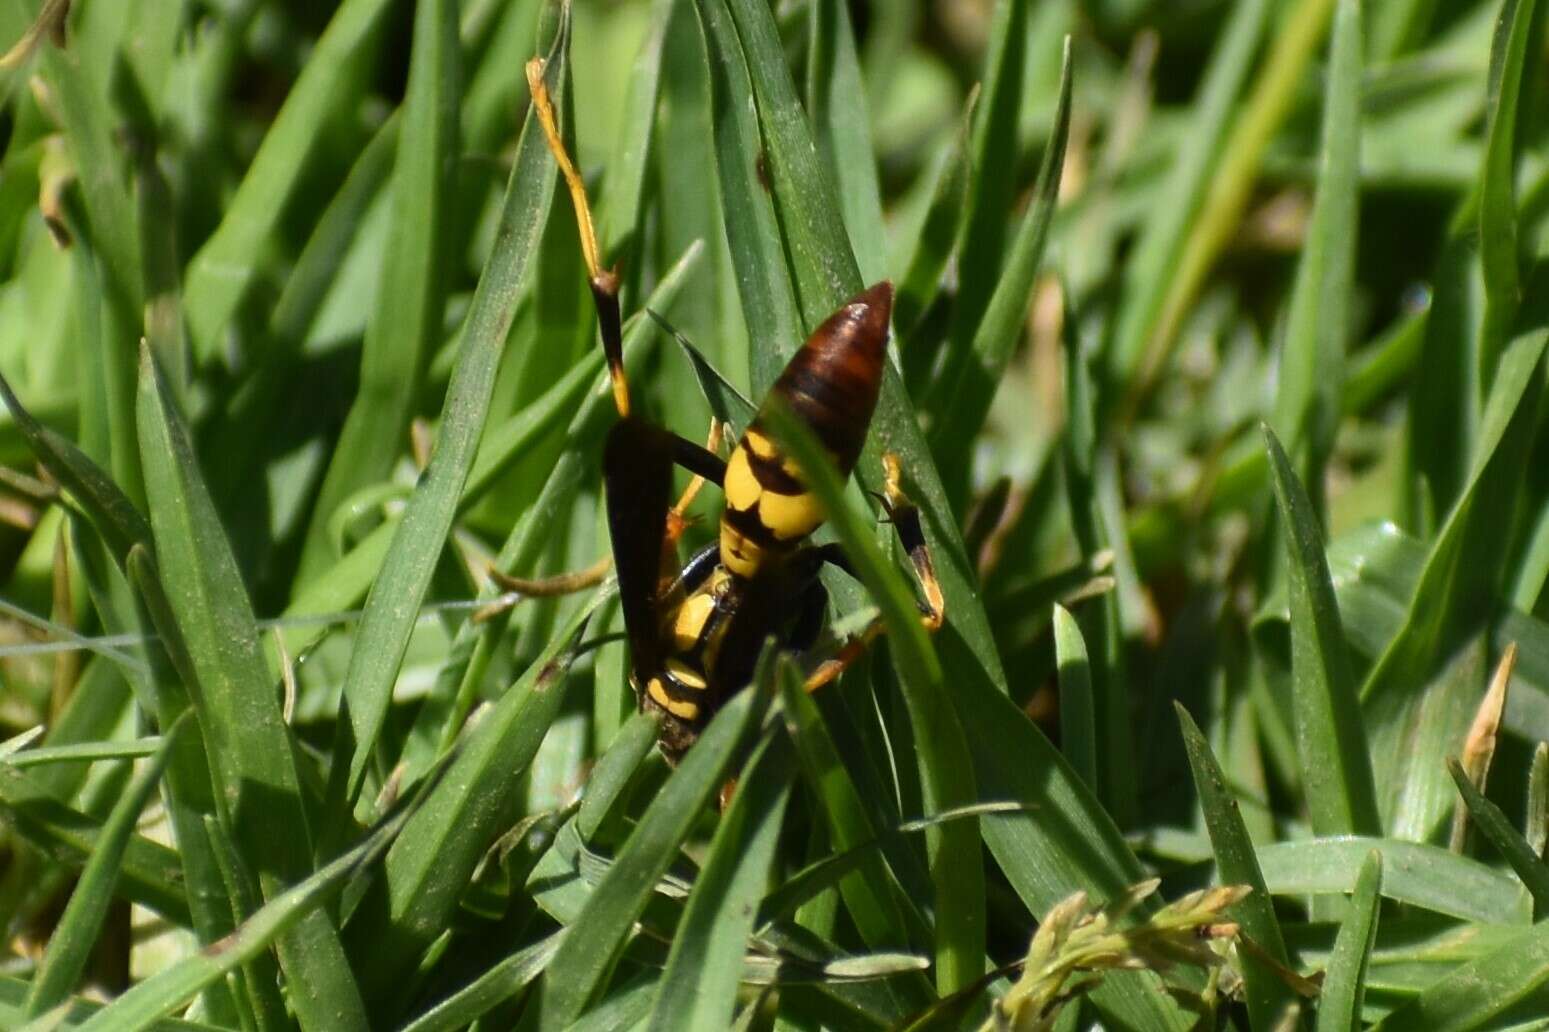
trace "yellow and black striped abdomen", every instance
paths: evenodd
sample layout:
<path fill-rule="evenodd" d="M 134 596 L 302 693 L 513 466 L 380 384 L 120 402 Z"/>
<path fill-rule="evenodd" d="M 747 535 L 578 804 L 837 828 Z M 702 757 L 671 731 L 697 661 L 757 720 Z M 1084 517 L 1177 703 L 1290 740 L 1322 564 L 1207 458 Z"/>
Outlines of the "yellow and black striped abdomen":
<path fill-rule="evenodd" d="M 892 298 L 892 284 L 883 281 L 855 297 L 822 324 L 792 358 L 771 390 L 771 399 L 785 406 L 811 429 L 825 447 L 843 477 L 851 472 L 863 447 L 880 388 Z M 737 576 L 753 578 L 767 563 L 780 561 L 824 521 L 822 510 L 803 482 L 798 468 L 783 455 L 756 418 L 732 452 L 724 478 L 726 506 L 721 520 L 721 563 Z"/>
<path fill-rule="evenodd" d="M 713 676 L 722 640 L 735 607 L 735 600 L 727 597 L 731 576 L 723 569 L 717 569 L 705 583 L 686 597 L 676 609 L 667 614 L 662 629 L 666 655 L 661 667 L 640 686 L 645 704 L 663 714 L 663 739 L 673 756 L 673 742 L 690 743 L 719 707 L 718 679 Z"/>

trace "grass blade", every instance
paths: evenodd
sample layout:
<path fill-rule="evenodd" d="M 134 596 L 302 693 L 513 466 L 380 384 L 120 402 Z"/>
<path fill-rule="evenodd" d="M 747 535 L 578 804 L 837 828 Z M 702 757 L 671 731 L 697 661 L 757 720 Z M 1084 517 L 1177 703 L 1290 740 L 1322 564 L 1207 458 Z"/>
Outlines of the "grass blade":
<path fill-rule="evenodd" d="M 542 1029 L 564 1029 L 580 1018 L 604 987 L 634 925 L 699 814 L 715 795 L 730 769 L 735 752 L 759 720 L 773 689 L 768 682 L 774 665 L 766 660 L 755 688 L 739 693 L 725 704 L 642 815 L 638 825 L 572 924 L 546 973 L 542 989 Z"/>
<path fill-rule="evenodd" d="M 1486 141 L 1478 194 L 1479 242 L 1484 288 L 1483 325 L 1480 334 L 1478 385 L 1482 395 L 1489 391 L 1501 351 L 1506 347 L 1522 296 L 1515 184 L 1518 154 L 1516 135 L 1519 103 L 1526 66 L 1526 59 L 1537 0 L 1503 0 L 1491 51 L 1486 108 Z"/>
<path fill-rule="evenodd" d="M 808 428 L 779 410 L 768 422 L 776 439 L 798 464 L 862 582 L 879 606 L 900 675 L 900 683 L 919 754 L 919 773 L 929 813 L 977 803 L 968 741 L 945 687 L 941 665 L 920 619 L 914 598 L 896 569 L 886 561 L 867 523 L 844 500 L 843 487 L 827 454 Z M 982 976 L 985 929 L 982 856 L 976 823 L 963 820 L 926 833 L 935 896 L 937 989 L 946 996 Z"/>
<path fill-rule="evenodd" d="M 1344 634 L 1324 552 L 1321 530 L 1311 505 L 1273 431 L 1262 428 L 1287 547 L 1290 590 L 1294 717 L 1302 778 L 1313 829 L 1319 835 L 1378 834 L 1380 825 L 1368 746 L 1353 677 L 1348 664 Z"/>
<path fill-rule="evenodd" d="M 725 0 L 694 0 L 705 43 L 714 115 L 715 156 L 729 248 L 745 322 L 778 341 L 798 342 L 803 336 L 802 324 L 773 203 L 764 184 L 762 135 L 756 111 L 744 100 L 754 94 L 748 64 Z M 778 373 L 779 364 L 768 361 L 765 350 L 755 349 L 750 357 L 751 383 L 762 392 Z"/>
<path fill-rule="evenodd" d="M 600 589 L 511 688 L 467 731 L 445 776 L 432 788 L 384 859 L 382 876 L 358 906 L 345 930 L 352 955 L 372 957 L 362 971 L 368 996 L 375 998 L 388 994 L 425 947 L 447 927 L 476 866 L 506 826 L 519 785 L 516 777 L 527 768 L 564 701 L 563 687 L 582 631 L 610 592 Z"/>
<path fill-rule="evenodd" d="M 1249 0 L 1236 6 L 1213 52 L 1192 105 L 1191 124 L 1161 194 L 1171 202 L 1157 207 L 1146 221 L 1123 275 L 1123 298 L 1110 346 L 1105 381 L 1119 389 L 1133 388 L 1153 348 L 1153 337 L 1158 333 L 1164 305 L 1195 218 L 1202 205 L 1218 162 L 1230 117 L 1261 43 L 1272 6 L 1264 0 Z"/>
<path fill-rule="evenodd" d="M 187 431 L 147 348 L 142 351 L 137 419 L 159 569 L 192 666 L 193 681 L 188 686 L 210 757 L 218 814 L 249 868 L 256 873 L 264 898 L 271 900 L 311 872 L 310 834 L 292 740 L 283 720 L 258 640 L 256 622 L 243 582 L 196 462 Z M 304 914 L 279 942 L 280 961 L 296 991 L 291 995 L 304 1027 L 365 1028 L 365 1012 L 335 931 L 326 913 Z"/>
<path fill-rule="evenodd" d="M 357 91 L 350 86 L 358 73 L 359 55 L 369 44 L 389 6 L 387 0 L 346 0 L 335 12 L 282 106 L 217 228 L 190 261 L 185 280 L 186 315 L 196 362 L 203 364 L 215 355 L 221 333 L 249 290 L 261 256 L 318 143 L 317 126 L 330 123 L 332 114 L 350 103 Z"/>
<path fill-rule="evenodd" d="M 1277 965 L 1289 966 L 1283 937 L 1247 828 L 1225 777 L 1202 733 L 1185 708 L 1174 702 L 1196 790 L 1215 855 L 1219 882 L 1225 885 L 1248 885 L 1253 890 L 1228 912 L 1240 923 L 1243 933 Z M 1271 965 L 1259 957 L 1256 950 L 1239 952 L 1249 1014 L 1254 1027 L 1270 1028 L 1295 1001 L 1290 989 Z"/>
<path fill-rule="evenodd" d="M 1362 1009 L 1367 971 L 1376 938 L 1382 878 L 1382 858 L 1380 852 L 1372 851 L 1365 861 L 1358 876 L 1351 902 L 1351 913 L 1341 925 L 1329 961 L 1317 1012 L 1317 1032 L 1352 1032 L 1363 1027 Z"/>
<path fill-rule="evenodd" d="M 499 359 L 548 214 L 557 171 L 535 119 L 530 115 L 524 126 L 502 210 L 498 246 L 487 261 L 466 320 L 461 348 L 448 390 L 433 460 L 396 530 L 389 553 L 368 597 L 344 684 L 349 721 L 339 726 L 346 737 L 336 744 L 331 793 L 336 801 L 356 798 L 389 705 L 392 686 L 406 650 L 410 631 L 442 550 L 483 429 Z M 568 28 L 563 25 L 546 64 L 545 82 L 562 108 L 567 74 Z"/>
<path fill-rule="evenodd" d="M 25 1017 L 36 1018 L 65 1000 L 84 970 L 114 896 L 114 884 L 134 827 L 151 793 L 155 791 L 177 735 L 186 730 L 187 714 L 168 729 L 153 759 L 135 777 L 100 830 L 95 847 L 50 938 L 49 946 L 34 976 L 24 1008 Z"/>
<path fill-rule="evenodd" d="M 975 102 L 978 94 L 974 92 L 965 108 L 958 130 L 944 156 L 928 209 L 912 248 L 898 275 L 894 306 L 894 322 L 904 343 L 900 346 L 906 369 L 910 369 L 909 358 L 918 350 L 913 341 L 913 332 L 936 297 L 951 255 L 966 204 L 970 178 L 970 150 Z"/>
<path fill-rule="evenodd" d="M 1430 683 L 1441 662 L 1472 631 L 1493 597 L 1504 543 L 1492 516 L 1509 509 L 1520 484 L 1520 468 L 1536 416 L 1542 385 L 1542 361 L 1549 333 L 1538 329 L 1517 336 L 1503 354 L 1479 432 L 1469 478 L 1458 501 L 1432 545 L 1402 625 L 1368 675 L 1362 690 L 1362 703 L 1376 761 L 1377 782 L 1388 787 L 1387 798 L 1380 800 L 1388 827 L 1402 837 L 1422 840 L 1451 807 L 1452 791 L 1433 755 L 1413 754 L 1403 740 L 1408 716 L 1422 700 L 1441 725 L 1438 735 L 1448 741 L 1459 740 L 1485 674 L 1482 667 L 1464 682 L 1438 681 L 1424 694 L 1416 694 L 1416 686 Z"/>
<path fill-rule="evenodd" d="M 405 811 L 361 842 L 295 886 L 273 897 L 215 949 L 203 950 L 138 983 L 79 1027 L 85 1032 L 122 1032 L 146 1028 L 179 1008 L 208 985 L 263 952 L 320 905 L 349 878 L 371 863 L 397 835 L 409 811 Z"/>
<path fill-rule="evenodd" d="M 403 1027 L 402 1032 L 453 1032 L 468 1026 L 500 1004 L 511 998 L 545 971 L 564 936 L 561 930 L 515 953 L 490 968 L 476 980 Z"/>
<path fill-rule="evenodd" d="M 1008 227 L 1006 213 L 1013 208 L 1017 185 L 1013 177 L 1002 173 L 1016 166 L 1029 41 L 1028 21 L 1031 4 L 1026 0 L 997 0 L 991 22 L 972 140 L 971 163 L 957 251 L 960 268 L 960 287 L 953 304 L 947 347 L 966 355 L 990 301 L 993 287 L 1001 278 Z"/>
<path fill-rule="evenodd" d="M 864 281 L 878 281 L 886 275 L 886 252 L 880 191 L 866 95 L 847 5 L 834 0 L 818 0 L 810 6 L 806 93 L 806 108 L 820 154 L 832 172 L 844 221 Z"/>
<path fill-rule="evenodd" d="M 742 958 L 775 853 L 793 774 L 793 748 L 782 728 L 766 736 L 748 762 L 730 804 L 724 812 L 678 926 L 652 1011 L 650 1029 L 666 1032 L 679 1028 L 725 1028 L 731 1024 L 743 963 Z M 796 679 L 795 671 L 785 668 L 784 681 Z"/>
<path fill-rule="evenodd" d="M 1020 339 L 1056 206 L 1070 128 L 1073 71 L 1070 38 L 1065 39 L 1060 84 L 1053 125 L 1030 203 L 1014 238 L 1001 275 L 967 349 L 949 351 L 933 396 L 939 400 L 933 407 L 938 421 L 931 434 L 944 468 L 968 471 L 967 452 L 988 414 L 991 401 Z"/>
<path fill-rule="evenodd" d="M 1497 805 L 1484 796 L 1455 758 L 1449 758 L 1447 768 L 1467 808 L 1470 818 L 1516 873 L 1531 896 L 1535 920 L 1542 918 L 1549 909 L 1549 866 L 1532 848 Z"/>
<path fill-rule="evenodd" d="M 1090 668 L 1087 651 L 1079 626 L 1067 610 L 1056 602 L 1053 608 L 1053 625 L 1057 668 L 1059 673 L 1061 750 L 1077 776 L 1094 792 L 1098 786 L 1096 747 L 1096 732 Z"/>
<path fill-rule="evenodd" d="M 370 314 L 361 355 L 360 386 L 343 426 L 314 505 L 313 518 L 304 540 L 300 579 L 319 566 L 327 552 L 327 525 L 338 505 L 361 488 L 387 476 L 404 446 L 433 344 L 437 344 L 444 319 L 444 291 L 449 256 L 451 192 L 455 184 L 461 68 L 456 0 L 429 0 L 416 6 L 410 69 L 391 189 L 393 209 L 381 270 L 377 304 Z"/>
<path fill-rule="evenodd" d="M 1260 847 L 1256 854 L 1270 892 L 1276 895 L 1350 894 L 1369 853 L 1375 849 L 1383 854 L 1384 875 L 1382 890 L 1384 897 L 1462 919 L 1487 923 L 1525 925 L 1530 918 L 1520 884 L 1512 877 L 1438 847 L 1398 840 L 1355 836 L 1330 839 L 1287 841 Z"/>
<path fill-rule="evenodd" d="M 1290 298 L 1273 424 L 1288 453 L 1303 460 L 1297 467 L 1316 493 L 1315 511 L 1323 513 L 1322 471 L 1340 416 L 1346 346 L 1355 274 L 1354 264 L 1358 235 L 1360 107 L 1363 41 L 1359 0 L 1337 0 L 1332 37 L 1330 67 L 1325 87 L 1318 187 L 1314 211 Z"/>
<path fill-rule="evenodd" d="M 18 427 L 39 462 L 78 502 L 117 560 L 122 563 L 133 545 L 151 543 L 151 531 L 146 519 L 113 478 L 70 441 L 37 421 L 23 406 L 4 377 L 0 375 L 0 394 Z"/>
<path fill-rule="evenodd" d="M 83 867 L 95 851 L 102 832 L 101 822 L 63 803 L 37 781 L 6 764 L 0 762 L 0 809 L 13 833 L 56 862 L 71 869 Z M 136 834 L 128 840 L 119 869 L 118 893 L 125 898 L 145 906 L 181 927 L 189 927 L 191 920 L 181 881 L 182 869 L 176 852 Z"/>
<path fill-rule="evenodd" d="M 1428 986 L 1416 999 L 1392 1012 L 1376 1028 L 1391 1031 L 1413 1028 L 1424 1028 L 1433 1032 L 1461 1032 L 1486 1026 L 1492 1017 L 1506 1011 L 1515 1003 L 1535 996 L 1549 978 L 1549 922 L 1541 922 L 1523 933 L 1520 938 L 1473 961 L 1460 965 Z"/>

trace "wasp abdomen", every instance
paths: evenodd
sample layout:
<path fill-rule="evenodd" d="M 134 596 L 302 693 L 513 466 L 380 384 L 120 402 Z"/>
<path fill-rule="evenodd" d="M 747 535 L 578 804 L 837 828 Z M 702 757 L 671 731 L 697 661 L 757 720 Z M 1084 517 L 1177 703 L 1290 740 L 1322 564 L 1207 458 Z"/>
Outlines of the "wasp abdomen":
<path fill-rule="evenodd" d="M 856 296 L 827 319 L 792 358 L 770 392 L 783 401 L 823 442 L 843 476 L 852 471 L 863 446 L 880 389 L 893 294 L 891 282 L 882 281 Z"/>
<path fill-rule="evenodd" d="M 827 319 L 795 354 L 771 390 L 771 396 L 810 427 L 829 452 L 842 475 L 849 475 L 859 457 L 879 393 L 892 300 L 892 285 L 885 280 L 861 293 Z M 784 557 L 824 521 L 822 509 L 803 483 L 799 469 L 784 455 L 755 419 L 729 457 L 724 483 L 726 507 L 721 524 L 721 562 L 739 576 L 753 577 L 768 560 Z"/>

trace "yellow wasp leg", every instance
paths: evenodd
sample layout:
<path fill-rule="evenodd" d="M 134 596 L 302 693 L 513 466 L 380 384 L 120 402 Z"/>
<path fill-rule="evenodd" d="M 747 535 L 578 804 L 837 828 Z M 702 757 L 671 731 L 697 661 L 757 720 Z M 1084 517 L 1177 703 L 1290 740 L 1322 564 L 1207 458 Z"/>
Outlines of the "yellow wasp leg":
<path fill-rule="evenodd" d="M 487 570 L 490 579 L 503 589 L 504 594 L 476 611 L 473 620 L 482 621 L 510 608 L 523 598 L 552 597 L 575 593 L 595 586 L 607 577 L 613 566 L 612 556 L 605 556 L 586 568 L 544 578 L 523 578 L 512 576 L 492 567 Z M 703 486 L 705 478 L 696 474 L 668 513 L 664 529 L 664 542 L 674 544 L 691 522 L 685 512 Z M 707 451 L 717 453 L 722 439 L 723 425 L 712 417 L 705 445 Z M 665 547 L 662 554 L 672 554 Z"/>
<path fill-rule="evenodd" d="M 621 416 L 628 417 L 631 410 L 630 396 L 622 355 L 621 318 L 619 307 L 619 279 L 614 270 L 602 268 L 593 219 L 583 180 L 565 148 L 552 101 L 543 80 L 544 60 L 536 57 L 528 62 L 525 70 L 533 103 L 548 145 L 568 188 L 577 220 L 581 248 L 587 268 L 617 410 Z"/>
<path fill-rule="evenodd" d="M 945 616 L 945 601 L 920 521 L 918 509 L 901 489 L 901 463 L 894 453 L 883 455 L 884 477 L 883 506 L 908 554 L 926 599 L 921 619 L 927 631 L 935 632 L 942 626 Z M 811 693 L 831 682 L 863 655 L 869 647 L 885 630 L 882 620 L 876 617 L 862 632 L 846 641 L 835 655 L 823 661 L 808 676 L 804 686 Z"/>

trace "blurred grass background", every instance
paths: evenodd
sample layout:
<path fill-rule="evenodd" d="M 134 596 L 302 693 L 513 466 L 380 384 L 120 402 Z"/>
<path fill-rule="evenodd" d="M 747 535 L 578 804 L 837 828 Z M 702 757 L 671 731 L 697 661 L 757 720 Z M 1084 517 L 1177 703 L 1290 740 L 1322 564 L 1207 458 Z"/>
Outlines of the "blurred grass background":
<path fill-rule="evenodd" d="M 0 1026 L 47 1028 L 1188 1028 L 1544 1028 L 1549 994 L 1549 463 L 1545 376 L 1545 11 L 1535 0 L 964 0 L 581 0 L 564 7 L 541 0 L 0 0 L 0 252 L 0 725 Z M 636 403 L 692 440 L 715 414 L 738 428 L 802 336 L 866 283 L 895 282 L 893 361 L 857 480 L 877 490 L 883 451 L 899 453 L 943 576 L 948 626 L 928 640 L 910 622 L 905 565 L 862 489 L 820 483 L 865 586 L 835 572 L 828 648 L 880 610 L 892 634 L 834 688 L 806 697 L 791 664 L 769 660 L 675 771 L 634 706 L 613 586 L 470 618 L 499 595 L 487 568 L 527 577 L 586 567 L 608 551 L 598 483 L 602 438 L 612 417 L 571 204 L 530 114 L 523 65 L 539 54 L 622 285 Z M 720 499 L 704 491 L 689 541 L 709 540 Z M 692 343 L 682 348 L 641 314 L 649 305 Z M 724 813 L 712 801 L 732 775 L 740 789 Z"/>

